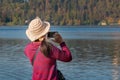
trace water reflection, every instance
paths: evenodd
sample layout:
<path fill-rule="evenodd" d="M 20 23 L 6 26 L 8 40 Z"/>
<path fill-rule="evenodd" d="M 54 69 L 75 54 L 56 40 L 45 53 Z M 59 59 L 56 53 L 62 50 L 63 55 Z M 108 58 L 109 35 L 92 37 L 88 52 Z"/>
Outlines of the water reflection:
<path fill-rule="evenodd" d="M 73 58 L 72 62 L 68 63 L 58 62 L 58 67 L 62 72 L 65 76 L 67 80 L 120 80 L 120 44 L 120 40 L 82 40 L 76 39 L 78 40 L 74 40 L 70 39 L 72 40 L 65 40 L 71 51 L 73 56 Z M 28 40 L 12 39 L 13 40 L 7 39 L 0 39 L 0 80 L 31 80 L 32 68 L 27 58 L 24 56 L 23 51 L 24 46 L 28 43 Z"/>
<path fill-rule="evenodd" d="M 30 66 L 28 61 L 24 55 L 23 54 L 23 49 L 25 45 L 26 42 L 24 40 L 12 39 L 0 39 L 0 80 L 30 80 L 31 76 L 30 78 L 31 74 L 31 66 Z"/>
<path fill-rule="evenodd" d="M 118 39 L 118 41 L 110 40 L 70 40 L 69 39 L 68 44 L 73 54 L 73 58 L 74 57 L 72 62 L 74 66 L 73 69 L 74 67 L 74 72 L 70 74 L 72 74 L 75 76 L 77 76 L 75 77 L 71 77 L 74 79 L 75 78 L 77 79 L 75 80 L 77 80 L 81 79 L 82 80 L 119 80 L 120 78 L 120 67 L 119 63 L 120 59 L 120 53 L 119 49 L 120 47 L 120 43 Z M 76 72 L 80 73 L 78 74 L 76 73 L 77 75 L 74 75 L 75 74 L 75 71 Z M 111 61 L 112 59 L 112 63 Z M 76 77 L 79 77 L 77 78 Z"/>
<path fill-rule="evenodd" d="M 120 45 L 116 44 L 115 44 L 114 48 L 113 59 L 113 63 L 112 61 L 113 65 L 113 80 L 119 80 L 120 76 L 119 77 L 120 73 L 120 69 L 119 67 L 120 61 L 119 63 L 120 59 L 120 49 L 119 51 Z M 117 43 L 119 43 L 118 41 Z"/>

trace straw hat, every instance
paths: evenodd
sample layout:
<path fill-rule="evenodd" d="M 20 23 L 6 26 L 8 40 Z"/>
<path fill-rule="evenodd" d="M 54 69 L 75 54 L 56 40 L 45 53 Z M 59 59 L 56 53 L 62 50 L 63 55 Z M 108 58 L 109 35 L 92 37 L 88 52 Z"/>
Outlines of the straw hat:
<path fill-rule="evenodd" d="M 49 32 L 50 27 L 50 23 L 45 21 L 44 22 L 42 21 L 41 20 L 38 16 L 37 18 L 33 19 L 30 23 L 27 30 L 26 29 L 26 34 L 28 38 L 32 41 L 36 41 L 35 40 L 40 38 L 41 37 L 45 35 Z"/>

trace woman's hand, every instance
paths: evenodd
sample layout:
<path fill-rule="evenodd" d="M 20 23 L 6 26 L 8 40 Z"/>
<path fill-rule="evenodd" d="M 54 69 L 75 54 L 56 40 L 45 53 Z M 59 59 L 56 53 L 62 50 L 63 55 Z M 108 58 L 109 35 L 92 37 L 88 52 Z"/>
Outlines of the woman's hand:
<path fill-rule="evenodd" d="M 55 33 L 54 36 L 54 40 L 53 41 L 60 44 L 61 43 L 63 42 L 62 36 L 58 33 Z"/>

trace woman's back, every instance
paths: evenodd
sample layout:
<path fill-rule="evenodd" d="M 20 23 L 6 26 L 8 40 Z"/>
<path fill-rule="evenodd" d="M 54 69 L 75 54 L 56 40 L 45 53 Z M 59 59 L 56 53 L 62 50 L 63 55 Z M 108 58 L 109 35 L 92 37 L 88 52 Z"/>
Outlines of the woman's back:
<path fill-rule="evenodd" d="M 72 59 L 71 54 L 65 44 L 66 43 L 62 43 L 61 46 L 61 48 L 65 49 L 62 51 L 56 47 L 52 45 L 51 48 L 52 46 L 50 54 L 47 58 L 40 50 L 38 50 L 41 44 L 40 42 L 32 42 L 26 46 L 25 51 L 27 57 L 28 55 L 28 59 L 29 57 L 31 64 L 32 62 L 32 60 L 34 56 L 36 53 L 36 59 L 34 60 L 33 69 L 33 80 L 57 80 L 57 76 L 56 61 L 58 59 L 66 62 L 67 61 L 73 60 Z M 37 55 L 36 52 L 36 51 L 38 51 Z"/>

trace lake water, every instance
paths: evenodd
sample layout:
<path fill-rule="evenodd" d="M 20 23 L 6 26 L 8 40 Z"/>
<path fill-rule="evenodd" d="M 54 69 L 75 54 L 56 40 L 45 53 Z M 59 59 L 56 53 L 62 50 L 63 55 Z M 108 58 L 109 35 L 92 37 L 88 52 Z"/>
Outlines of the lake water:
<path fill-rule="evenodd" d="M 68 26 L 63 27 L 57 26 L 59 27 L 51 27 L 51 31 L 57 31 L 62 35 L 64 39 L 120 39 L 120 28 L 116 27 L 99 27 L 101 26 L 97 27 L 93 27 L 93 28 L 85 26 L 86 27 L 82 26 L 84 27 L 75 26 L 71 27 L 66 27 Z M 18 27 L 10 27 L 12 28 L 8 27 L 0 27 L 0 38 L 13 38 L 22 39 L 20 38 L 24 39 L 28 39 L 27 38 L 25 34 L 25 31 L 27 26 L 21 26 L 23 27 L 16 26 Z"/>
<path fill-rule="evenodd" d="M 58 67 L 62 72 L 66 78 L 68 80 L 120 80 L 120 28 L 114 27 L 115 28 L 111 27 L 107 28 L 108 27 L 96 27 L 92 28 L 88 27 L 77 27 L 73 26 L 75 27 L 53 27 L 52 26 L 51 31 L 58 31 L 63 37 L 66 42 L 72 53 L 73 59 L 71 62 L 67 63 L 62 62 L 58 61 L 58 63 L 57 61 Z M 25 46 L 29 41 L 26 36 L 25 34 L 26 26 L 22 26 L 24 27 L 0 27 L 0 80 L 31 80 L 32 71 L 32 67 L 29 62 L 27 58 L 25 56 L 23 52 L 23 50 Z"/>

